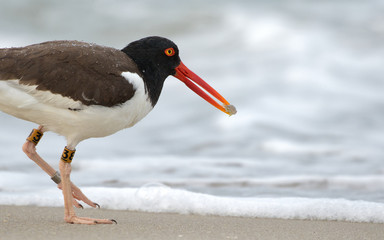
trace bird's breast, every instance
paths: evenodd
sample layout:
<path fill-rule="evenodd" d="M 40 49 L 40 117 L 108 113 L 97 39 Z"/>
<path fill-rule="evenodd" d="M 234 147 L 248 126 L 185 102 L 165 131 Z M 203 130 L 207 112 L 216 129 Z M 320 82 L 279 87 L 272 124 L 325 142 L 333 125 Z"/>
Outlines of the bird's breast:
<path fill-rule="evenodd" d="M 95 105 L 88 106 L 79 111 L 71 111 L 71 114 L 75 115 L 73 122 L 78 129 L 77 134 L 78 134 L 77 138 L 81 138 L 81 140 L 92 137 L 102 137 L 110 135 L 120 130 L 131 127 L 134 125 L 147 115 L 153 108 L 151 101 L 146 90 L 144 82 L 140 76 L 135 73 L 127 72 L 123 72 L 122 76 L 128 80 L 134 87 L 135 92 L 132 98 L 121 104 L 110 107 Z M 73 129 L 68 131 L 68 135 L 74 132 Z M 60 129 L 55 130 L 60 132 Z"/>

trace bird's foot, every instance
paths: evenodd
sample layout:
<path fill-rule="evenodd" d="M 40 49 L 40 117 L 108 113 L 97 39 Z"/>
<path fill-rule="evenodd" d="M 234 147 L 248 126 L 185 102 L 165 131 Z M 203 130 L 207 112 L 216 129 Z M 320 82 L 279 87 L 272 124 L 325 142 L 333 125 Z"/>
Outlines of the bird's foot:
<path fill-rule="evenodd" d="M 85 195 L 76 185 L 71 182 L 71 186 L 73 199 L 73 205 L 77 208 L 83 208 L 83 206 L 77 201 L 81 201 L 94 208 L 100 208 L 100 205 L 92 201 L 87 197 Z M 61 182 L 56 186 L 61 190 L 62 190 L 62 186 Z"/>
<path fill-rule="evenodd" d="M 65 219 L 66 223 L 77 224 L 84 224 L 88 225 L 105 224 L 113 224 L 113 223 L 117 224 L 117 222 L 113 219 L 98 219 L 83 217 L 71 216 L 65 217 Z"/>

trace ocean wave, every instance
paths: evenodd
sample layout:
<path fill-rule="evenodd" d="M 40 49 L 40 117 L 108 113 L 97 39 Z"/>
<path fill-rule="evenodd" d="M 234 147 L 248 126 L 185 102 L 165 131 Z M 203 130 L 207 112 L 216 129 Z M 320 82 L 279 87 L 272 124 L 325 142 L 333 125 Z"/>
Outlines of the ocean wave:
<path fill-rule="evenodd" d="M 169 186 L 218 195 L 234 196 L 315 197 L 358 199 L 372 201 L 382 201 L 384 167 L 382 163 L 383 156 L 383 74 L 383 6 L 381 1 L 371 1 L 369 5 L 362 1 L 341 2 L 331 1 L 233 1 L 225 0 L 180 2 L 175 8 L 169 8 L 167 2 L 151 0 L 143 2 L 130 2 L 119 0 L 112 3 L 100 1 L 57 1 L 41 0 L 39 4 L 29 1 L 4 1 L 0 10 L 0 47 L 20 46 L 55 39 L 76 39 L 121 48 L 129 42 L 148 35 L 161 35 L 171 38 L 178 44 L 183 61 L 194 71 L 215 87 L 239 109 L 238 114 L 230 118 L 218 112 L 186 89 L 183 84 L 172 78 L 167 79 L 159 102 L 150 115 L 133 128 L 102 139 L 89 139 L 79 145 L 73 165 L 72 179 L 81 186 L 97 186 L 123 189 L 139 187 L 148 182 L 160 182 Z M 0 197 L 9 194 L 19 194 L 20 199 L 53 186 L 49 178 L 22 153 L 21 146 L 26 136 L 35 125 L 1 114 L 2 132 L 0 142 L 3 149 L 0 153 Z M 65 140 L 48 132 L 38 147 L 38 153 L 56 168 Z"/>

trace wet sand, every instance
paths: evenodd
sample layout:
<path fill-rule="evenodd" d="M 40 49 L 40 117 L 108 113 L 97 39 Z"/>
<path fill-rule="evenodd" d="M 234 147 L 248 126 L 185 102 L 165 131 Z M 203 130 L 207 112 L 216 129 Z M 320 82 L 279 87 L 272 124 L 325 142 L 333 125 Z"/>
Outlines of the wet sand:
<path fill-rule="evenodd" d="M 332 221 L 293 220 L 248 218 L 173 214 L 136 212 L 119 210 L 89 209 L 77 210 L 78 216 L 101 218 L 114 218 L 119 224 L 107 225 L 84 225 L 68 224 L 64 222 L 63 217 L 64 208 L 60 208 L 25 206 L 0 206 L 0 240 L 11 239 L 40 239 L 47 239 L 51 240 L 62 239 L 145 239 L 158 240 L 189 239 L 193 240 L 204 239 L 282 239 L 286 240 L 297 239 L 304 239 L 308 240 L 315 239 L 339 240 L 344 239 L 352 240 L 373 239 L 384 239 L 384 224 L 359 223 Z"/>

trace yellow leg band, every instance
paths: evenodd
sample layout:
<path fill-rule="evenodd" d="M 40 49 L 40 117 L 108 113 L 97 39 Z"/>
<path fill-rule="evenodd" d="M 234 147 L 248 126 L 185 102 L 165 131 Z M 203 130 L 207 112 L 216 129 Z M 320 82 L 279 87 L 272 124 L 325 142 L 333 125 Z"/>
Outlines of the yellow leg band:
<path fill-rule="evenodd" d="M 71 150 L 66 147 L 65 147 L 63 152 L 61 156 L 61 160 L 67 163 L 71 163 L 74 156 L 76 150 Z"/>
<path fill-rule="evenodd" d="M 30 134 L 27 138 L 26 140 L 27 140 L 35 144 L 36 146 L 42 137 L 44 133 L 36 129 L 33 129 Z"/>

